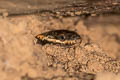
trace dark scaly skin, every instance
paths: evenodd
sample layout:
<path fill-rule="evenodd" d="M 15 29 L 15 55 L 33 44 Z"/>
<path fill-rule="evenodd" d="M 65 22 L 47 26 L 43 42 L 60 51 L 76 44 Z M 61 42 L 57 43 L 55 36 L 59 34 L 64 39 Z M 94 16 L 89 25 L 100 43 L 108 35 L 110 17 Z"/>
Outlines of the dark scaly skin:
<path fill-rule="evenodd" d="M 81 42 L 81 39 L 80 34 L 79 36 L 76 32 L 67 30 L 52 30 L 54 31 L 50 31 L 40 34 L 38 34 L 35 38 L 37 39 L 37 43 L 39 43 L 43 45 L 47 43 L 59 44 L 68 45 L 72 45 L 78 43 L 76 42 Z"/>

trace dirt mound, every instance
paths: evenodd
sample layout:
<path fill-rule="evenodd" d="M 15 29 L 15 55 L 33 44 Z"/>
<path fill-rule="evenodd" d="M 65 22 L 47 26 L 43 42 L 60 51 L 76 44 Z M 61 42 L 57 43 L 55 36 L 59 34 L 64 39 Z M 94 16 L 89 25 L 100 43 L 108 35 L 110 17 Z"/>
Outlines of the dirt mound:
<path fill-rule="evenodd" d="M 120 62 L 119 58 L 120 48 L 120 27 L 119 20 L 117 20 L 119 16 L 92 18 L 94 19 L 88 18 L 87 20 L 83 20 L 78 17 L 72 17 L 68 18 L 56 19 L 49 17 L 43 17 L 32 15 L 28 15 L 30 16 L 22 16 L 18 17 L 4 18 L 0 17 L 0 25 L 1 23 L 0 32 L 0 76 L 1 80 L 54 80 L 65 80 L 69 79 L 84 80 L 84 79 L 89 80 L 94 79 L 96 74 L 100 72 L 106 72 L 119 73 L 120 71 Z M 49 44 L 44 45 L 44 46 L 37 44 L 34 43 L 35 37 L 36 35 L 47 31 L 53 30 L 57 30 L 60 29 L 64 29 L 76 31 L 82 38 L 82 43 L 76 44 L 78 45 L 68 47 L 64 46 Z"/>

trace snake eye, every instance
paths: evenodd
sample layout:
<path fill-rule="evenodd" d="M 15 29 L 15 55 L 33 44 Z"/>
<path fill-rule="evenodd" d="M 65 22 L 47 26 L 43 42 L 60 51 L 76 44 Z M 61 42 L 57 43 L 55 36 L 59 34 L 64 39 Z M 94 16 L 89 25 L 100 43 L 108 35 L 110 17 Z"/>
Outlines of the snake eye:
<path fill-rule="evenodd" d="M 62 35 L 60 36 L 59 37 L 60 40 L 65 40 L 65 36 Z"/>

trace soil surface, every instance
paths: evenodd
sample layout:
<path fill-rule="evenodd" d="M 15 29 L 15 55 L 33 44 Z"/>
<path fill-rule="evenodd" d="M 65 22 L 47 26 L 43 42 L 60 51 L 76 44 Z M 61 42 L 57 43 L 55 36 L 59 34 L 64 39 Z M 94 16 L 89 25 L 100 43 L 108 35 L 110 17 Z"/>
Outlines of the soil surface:
<path fill-rule="evenodd" d="M 50 12 L 46 14 L 40 13 L 41 14 L 37 14 L 18 16 L 9 16 L 7 17 L 3 15 L 0 16 L 0 79 L 3 80 L 103 80 L 96 77 L 102 75 L 98 73 L 102 73 L 109 72 L 113 74 L 111 75 L 119 75 L 120 73 L 120 19 L 119 21 L 120 16 L 118 15 L 106 15 L 96 16 L 92 15 L 87 17 L 85 16 L 71 16 L 67 17 L 65 16 L 61 13 L 56 17 L 51 16 Z M 82 40 L 82 42 L 77 44 L 77 45 L 68 46 L 64 46 L 52 44 L 41 45 L 39 44 L 35 44 L 35 36 L 41 33 L 42 33 L 53 30 L 61 30 L 59 29 L 71 30 L 76 32 L 81 36 Z M 55 15 L 57 14 L 52 14 L 53 15 L 57 16 Z M 117 79 L 115 80 L 119 80 L 119 78 Z"/>

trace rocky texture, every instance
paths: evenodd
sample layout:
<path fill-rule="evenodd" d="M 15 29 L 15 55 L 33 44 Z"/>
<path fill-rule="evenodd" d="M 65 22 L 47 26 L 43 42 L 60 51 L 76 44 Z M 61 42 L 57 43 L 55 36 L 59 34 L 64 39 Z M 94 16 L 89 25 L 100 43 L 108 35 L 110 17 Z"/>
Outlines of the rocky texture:
<path fill-rule="evenodd" d="M 12 1 L 6 0 L 0 0 L 0 15 L 7 16 L 23 15 L 30 14 L 37 14 L 39 13 L 44 15 L 45 14 L 50 15 L 55 17 L 59 17 L 66 16 L 64 17 L 73 16 L 96 16 L 105 14 L 106 15 L 119 14 L 120 12 L 120 1 L 118 0 L 68 0 L 70 1 L 66 0 L 51 0 L 53 1 L 47 0 L 43 0 L 45 1 L 39 0 L 11 0 Z"/>
<path fill-rule="evenodd" d="M 35 15 L 29 15 L 29 16 L 7 17 L 6 18 L 0 17 L 0 25 L 1 23 L 0 32 L 0 76 L 1 80 L 24 80 L 28 79 L 33 80 L 37 79 L 38 80 L 54 80 L 62 79 L 60 80 L 78 79 L 85 80 L 85 78 L 87 78 L 86 80 L 91 80 L 95 79 L 95 75 L 100 72 L 110 72 L 118 74 L 120 70 L 120 60 L 119 56 L 120 50 L 120 31 L 119 16 L 104 17 L 91 17 L 85 20 L 78 17 L 68 18 L 55 19 L 51 17 L 43 17 Z M 47 44 L 44 46 L 37 44 L 34 43 L 35 38 L 34 38 L 37 34 L 45 32 L 51 30 L 55 30 L 58 29 L 64 29 L 76 31 L 82 38 L 82 43 L 76 44 L 78 45 L 67 47 L 69 46 L 62 46 L 50 44 Z M 85 77 L 88 76 L 86 75 L 91 76 L 89 78 Z"/>

